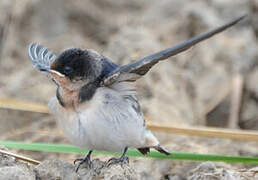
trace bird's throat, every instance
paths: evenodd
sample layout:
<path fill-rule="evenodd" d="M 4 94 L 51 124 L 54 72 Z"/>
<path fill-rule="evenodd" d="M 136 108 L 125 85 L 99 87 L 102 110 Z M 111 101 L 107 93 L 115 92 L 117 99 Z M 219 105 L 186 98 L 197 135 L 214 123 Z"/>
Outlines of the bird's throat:
<path fill-rule="evenodd" d="M 71 91 L 65 88 L 63 88 L 59 86 L 57 89 L 56 94 L 58 100 L 60 105 L 66 108 L 74 108 L 74 109 L 78 106 L 79 102 L 79 97 L 78 99 L 79 91 L 80 90 L 77 90 Z"/>

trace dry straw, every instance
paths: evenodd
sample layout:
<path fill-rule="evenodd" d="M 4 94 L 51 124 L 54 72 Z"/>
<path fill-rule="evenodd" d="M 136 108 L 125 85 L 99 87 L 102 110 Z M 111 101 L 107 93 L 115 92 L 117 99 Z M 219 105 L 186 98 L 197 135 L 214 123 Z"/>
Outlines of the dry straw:
<path fill-rule="evenodd" d="M 150 130 L 158 132 L 162 132 L 174 134 L 180 134 L 194 136 L 214 137 L 219 138 L 224 138 L 237 140 L 252 141 L 258 141 L 258 133 L 254 131 L 240 130 L 232 130 L 220 128 L 195 127 L 182 127 L 164 126 L 147 123 L 149 124 L 147 125 Z M 5 108 L 9 109 L 25 111 L 43 113 L 49 113 L 47 106 L 39 104 L 37 104 L 29 102 L 25 102 L 17 100 L 11 99 L 6 99 L 0 98 L 0 108 Z"/>

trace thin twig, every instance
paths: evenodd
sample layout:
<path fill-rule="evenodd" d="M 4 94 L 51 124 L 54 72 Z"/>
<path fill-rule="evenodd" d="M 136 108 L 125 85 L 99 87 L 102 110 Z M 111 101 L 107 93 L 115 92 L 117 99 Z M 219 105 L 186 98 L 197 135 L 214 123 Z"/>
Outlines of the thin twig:
<path fill-rule="evenodd" d="M 5 98 L 0 98 L 0 108 L 3 108 L 16 110 L 27 111 L 34 112 L 45 113 L 49 113 L 48 109 L 49 108 L 44 105 L 32 103 L 28 103 L 26 102 L 13 99 Z"/>
<path fill-rule="evenodd" d="M 238 140 L 251 141 L 258 141 L 258 134 L 256 131 L 238 130 L 232 130 L 221 128 L 217 128 L 197 127 L 181 127 L 163 126 L 151 124 L 148 124 L 147 126 L 150 130 L 158 132 L 162 132 L 174 134 L 178 134 L 194 136 L 212 137 L 215 138 L 222 138 Z"/>
<path fill-rule="evenodd" d="M 240 130 L 230 130 L 221 128 L 195 127 L 183 127 L 163 126 L 151 124 L 148 123 L 147 127 L 151 130 L 159 132 L 163 132 L 175 134 L 179 134 L 201 136 L 209 137 L 226 138 L 238 140 L 254 141 L 258 141 L 258 133 L 254 131 Z M 37 104 L 19 101 L 14 100 L 10 101 L 10 100 L 6 101 L 7 103 L 6 105 L 3 100 L 4 99 L 0 99 L 0 107 L 6 108 L 10 108 L 11 106 L 11 109 L 21 110 L 34 112 L 49 113 L 46 106 Z M 15 102 L 15 104 L 14 105 L 9 102 Z M 21 106 L 23 103 L 23 107 Z"/>
<path fill-rule="evenodd" d="M 10 156 L 17 158 L 16 159 L 24 161 L 32 164 L 36 165 L 40 164 L 40 161 L 35 160 L 24 156 L 15 154 L 7 151 L 5 151 L 1 149 L 0 148 L 0 153 Z"/>
<path fill-rule="evenodd" d="M 231 101 L 230 112 L 229 116 L 228 127 L 230 128 L 237 129 L 238 127 L 239 118 L 241 106 L 243 90 L 244 80 L 243 76 L 240 74 L 236 74 L 238 75 L 235 75 L 232 81 L 232 85 L 231 92 L 232 90 Z"/>
<path fill-rule="evenodd" d="M 4 21 L 4 25 L 1 32 L 0 39 L 0 59 L 1 61 L 4 53 L 4 52 L 6 44 L 7 41 L 8 43 L 8 37 L 11 24 L 12 26 L 13 12 L 15 8 L 16 2 L 16 0 L 10 2 L 11 4 L 7 11 L 5 20 Z"/>

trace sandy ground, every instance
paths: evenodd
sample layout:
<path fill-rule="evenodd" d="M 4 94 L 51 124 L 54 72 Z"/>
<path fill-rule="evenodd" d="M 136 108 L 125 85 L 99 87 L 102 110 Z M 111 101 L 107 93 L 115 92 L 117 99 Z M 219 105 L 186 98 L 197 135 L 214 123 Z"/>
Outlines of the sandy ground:
<path fill-rule="evenodd" d="M 159 1 L 151 0 L 147 1 L 141 0 L 123 1 L 107 0 L 91 1 L 47 0 L 43 1 L 29 0 L 12 1 L 2 0 L 0 4 L 0 98 L 11 98 L 43 104 L 47 104 L 49 98 L 55 94 L 55 85 L 33 68 L 26 54 L 26 47 L 32 42 L 38 42 L 48 47 L 58 54 L 63 50 L 72 47 L 93 49 L 101 53 L 119 64 L 124 64 L 148 55 L 223 24 L 243 14 L 249 14 L 248 18 L 233 28 L 193 48 L 187 52 L 161 63 L 154 67 L 150 73 L 136 83 L 139 100 L 147 121 L 162 125 L 215 126 L 219 127 L 257 130 L 258 126 L 258 88 L 257 84 L 258 72 L 258 53 L 257 48 L 258 22 L 258 0 L 194 0 L 167 0 Z M 56 126 L 56 121 L 52 116 L 43 114 L 10 110 L 0 109 L 0 134 L 1 140 L 15 140 L 31 142 L 68 143 Z M 171 151 L 253 156 L 258 156 L 258 143 L 218 139 L 183 136 L 160 133 L 155 133 L 165 147 Z M 168 161 L 132 158 L 131 165 L 140 175 L 141 179 L 190 179 L 200 163 L 196 162 Z M 35 159 L 40 160 L 59 159 L 70 162 L 74 159 L 74 155 L 17 151 Z M 243 90 L 241 97 L 240 112 L 232 122 L 232 109 L 231 96 L 239 87 Z M 214 169 L 213 174 L 220 168 L 232 171 L 237 171 L 242 168 L 255 168 L 251 166 L 235 164 L 216 163 L 208 166 Z M 243 86 L 235 86 L 233 82 L 240 79 Z M 97 156 L 103 161 L 109 157 Z"/>

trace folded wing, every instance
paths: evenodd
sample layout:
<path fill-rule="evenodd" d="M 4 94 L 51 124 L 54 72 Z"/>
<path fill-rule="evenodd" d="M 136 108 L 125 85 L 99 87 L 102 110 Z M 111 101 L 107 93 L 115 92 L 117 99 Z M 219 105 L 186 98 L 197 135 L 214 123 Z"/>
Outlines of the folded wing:
<path fill-rule="evenodd" d="M 196 44 L 209 38 L 216 34 L 217 34 L 223 31 L 236 24 L 246 16 L 247 15 L 244 15 L 226 24 L 215 29 L 202 34 L 198 36 L 194 37 L 189 40 L 185 41 L 174 46 L 156 53 L 126 65 L 122 66 L 121 66 L 105 76 L 103 79 L 102 83 L 105 87 L 106 86 L 110 85 L 116 82 L 123 81 L 134 81 L 138 79 L 147 73 L 151 68 L 153 66 L 159 62 L 159 61 L 164 60 L 172 56 L 174 56 L 190 48 Z"/>

